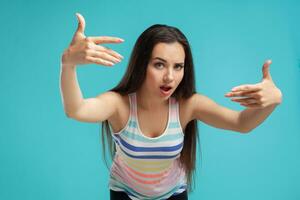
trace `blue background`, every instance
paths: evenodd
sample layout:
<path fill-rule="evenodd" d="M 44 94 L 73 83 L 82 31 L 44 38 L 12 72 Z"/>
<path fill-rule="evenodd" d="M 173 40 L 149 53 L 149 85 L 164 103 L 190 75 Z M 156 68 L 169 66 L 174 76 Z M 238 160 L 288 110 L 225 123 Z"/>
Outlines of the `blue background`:
<path fill-rule="evenodd" d="M 163 23 L 181 28 L 191 43 L 196 68 L 197 90 L 222 105 L 235 110 L 241 110 L 245 108 L 223 96 L 233 87 L 246 83 L 253 84 L 260 82 L 262 78 L 262 65 L 265 60 L 270 58 L 273 62 L 270 69 L 273 80 L 283 94 L 283 102 L 261 125 L 248 134 L 244 135 L 231 131 L 218 129 L 199 122 L 200 139 L 203 159 L 197 161 L 197 186 L 195 191 L 190 194 L 190 200 L 222 200 L 280 200 L 284 199 L 293 200 L 300 199 L 300 122 L 300 27 L 300 2 L 295 0 L 253 1 L 155 1 L 122 0 L 112 1 L 57 1 L 5 1 L 0 2 L 1 27 L 0 36 L 1 47 L 0 98 L 0 200 L 23 200 L 108 199 L 108 172 L 102 159 L 100 139 L 100 124 L 79 122 L 66 117 L 61 99 L 59 82 L 61 53 L 67 48 L 77 26 L 76 12 L 80 12 L 86 19 L 86 36 L 107 35 L 124 38 L 125 42 L 121 44 L 107 45 L 126 57 L 123 61 L 112 68 L 96 65 L 82 65 L 77 68 L 77 73 L 82 92 L 85 98 L 95 96 L 115 86 L 124 74 L 132 48 L 138 36 L 149 26 L 156 23 Z"/>

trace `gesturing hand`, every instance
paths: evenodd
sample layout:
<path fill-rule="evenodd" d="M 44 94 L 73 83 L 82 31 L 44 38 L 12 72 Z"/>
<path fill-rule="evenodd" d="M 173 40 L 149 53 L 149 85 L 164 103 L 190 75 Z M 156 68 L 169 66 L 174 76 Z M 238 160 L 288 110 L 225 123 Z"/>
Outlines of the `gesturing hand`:
<path fill-rule="evenodd" d="M 263 75 L 263 77 L 262 82 L 255 84 L 247 84 L 234 87 L 231 91 L 226 94 L 225 93 L 225 97 L 246 97 L 244 98 L 233 98 L 230 100 L 237 102 L 238 102 L 242 105 L 251 108 L 264 108 L 270 105 L 276 105 L 281 103 L 282 99 L 282 94 L 280 90 L 276 87 L 271 77 L 271 75 L 269 69 L 271 62 L 272 64 L 271 60 L 267 60 L 264 64 L 262 69 Z"/>
<path fill-rule="evenodd" d="M 104 36 L 90 37 L 86 37 L 84 33 L 85 27 L 85 19 L 81 14 L 77 13 L 76 14 L 78 21 L 78 27 L 68 48 L 64 52 L 62 56 L 62 64 L 67 65 L 87 64 L 92 63 L 109 66 L 113 66 L 116 63 L 120 62 L 123 57 L 116 52 L 106 47 L 100 45 L 98 44 L 111 43 L 120 43 L 124 41 L 123 39 L 115 37 Z"/>

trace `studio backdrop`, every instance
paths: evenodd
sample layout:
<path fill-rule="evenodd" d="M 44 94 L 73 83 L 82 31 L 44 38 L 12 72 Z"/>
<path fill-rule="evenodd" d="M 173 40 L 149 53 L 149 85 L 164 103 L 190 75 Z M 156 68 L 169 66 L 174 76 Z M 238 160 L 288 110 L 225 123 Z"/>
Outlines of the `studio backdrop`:
<path fill-rule="evenodd" d="M 262 65 L 267 58 L 273 62 L 270 68 L 273 80 L 283 93 L 283 101 L 269 117 L 257 128 L 246 134 L 215 128 L 198 121 L 200 141 L 198 145 L 196 183 L 196 189 L 188 195 L 190 200 L 283 200 L 300 200 L 300 116 L 300 13 L 300 2 L 295 0 L 278 1 L 280 0 L 224 1 L 218 0 L 202 1 L 117 0 L 41 1 L 4 1 L 0 3 L 1 28 L 0 35 L 1 52 L 0 93 L 0 200 L 84 200 L 109 200 L 109 191 L 108 187 L 109 173 L 102 158 L 101 135 L 101 124 L 80 122 L 67 117 L 64 111 L 60 90 L 60 73 L 61 55 L 68 46 L 77 27 L 76 11 L 85 16 L 86 24 L 85 35 L 90 36 L 113 36 L 125 39 L 123 43 L 106 45 L 124 56 L 123 61 L 112 68 L 98 65 L 82 65 L 77 67 L 77 75 L 84 98 L 94 97 L 114 87 L 124 75 L 133 46 L 138 36 L 148 27 L 154 24 L 165 24 L 177 27 L 185 34 L 191 45 L 195 67 L 197 91 L 211 98 L 219 104 L 235 110 L 241 110 L 245 108 L 223 97 L 233 86 L 259 83 L 262 78 Z"/>

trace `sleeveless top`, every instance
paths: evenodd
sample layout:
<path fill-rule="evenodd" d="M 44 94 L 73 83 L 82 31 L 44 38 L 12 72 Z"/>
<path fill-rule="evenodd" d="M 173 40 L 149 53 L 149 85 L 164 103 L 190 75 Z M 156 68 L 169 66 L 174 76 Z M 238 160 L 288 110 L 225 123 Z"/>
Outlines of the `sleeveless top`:
<path fill-rule="evenodd" d="M 126 125 L 123 129 L 116 133 L 111 129 L 113 139 L 116 145 L 116 153 L 110 170 L 109 189 L 116 191 L 126 192 L 130 199 L 137 200 L 143 199 L 148 200 L 160 200 L 165 199 L 183 192 L 187 189 L 187 181 L 185 171 L 179 164 L 180 153 L 183 147 L 184 136 L 179 119 L 179 105 L 175 98 L 169 97 L 169 111 L 167 128 L 161 135 L 153 138 L 146 136 L 142 133 L 138 123 L 136 94 L 135 92 L 128 95 L 130 104 L 130 115 Z"/>

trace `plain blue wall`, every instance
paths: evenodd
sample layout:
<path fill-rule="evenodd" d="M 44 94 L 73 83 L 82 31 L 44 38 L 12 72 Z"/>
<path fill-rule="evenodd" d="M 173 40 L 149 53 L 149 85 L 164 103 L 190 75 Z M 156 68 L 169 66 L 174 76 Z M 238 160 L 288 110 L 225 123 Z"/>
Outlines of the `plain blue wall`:
<path fill-rule="evenodd" d="M 124 61 L 112 68 L 94 65 L 79 66 L 77 72 L 80 85 L 85 98 L 95 96 L 111 88 L 118 83 L 125 71 L 134 43 L 143 30 L 155 23 L 163 23 L 179 27 L 188 38 L 191 44 L 196 68 L 197 88 L 198 92 L 206 95 L 222 105 L 235 110 L 241 110 L 245 108 L 225 97 L 225 93 L 235 86 L 247 83 L 252 84 L 260 82 L 262 78 L 262 65 L 265 59 L 271 58 L 273 62 L 270 68 L 272 78 L 283 94 L 283 102 L 262 124 L 247 135 L 215 128 L 199 122 L 200 139 L 203 158 L 198 160 L 197 179 L 197 189 L 189 195 L 191 200 L 241 200 L 293 200 L 300 199 L 300 135 L 300 93 L 300 26 L 299 1 L 238 1 L 140 1 L 136 0 L 120 1 L 62 1 L 0 1 L 1 28 L 0 35 L 1 57 L 0 88 L 1 92 L 0 139 L 0 199 L 7 200 L 51 200 L 108 199 L 108 172 L 101 158 L 100 125 L 80 122 L 67 118 L 64 112 L 59 89 L 60 61 L 61 54 L 68 45 L 77 26 L 76 12 L 80 12 L 86 18 L 86 36 L 106 35 L 122 37 L 126 41 L 118 45 L 107 45 L 125 56 Z"/>

